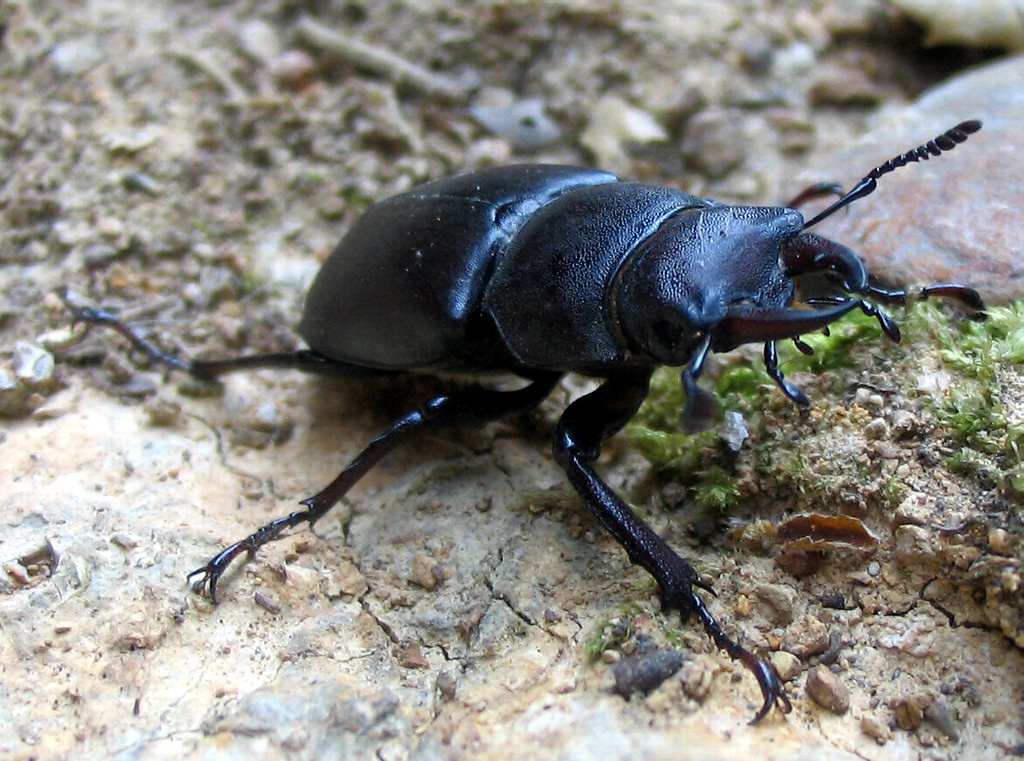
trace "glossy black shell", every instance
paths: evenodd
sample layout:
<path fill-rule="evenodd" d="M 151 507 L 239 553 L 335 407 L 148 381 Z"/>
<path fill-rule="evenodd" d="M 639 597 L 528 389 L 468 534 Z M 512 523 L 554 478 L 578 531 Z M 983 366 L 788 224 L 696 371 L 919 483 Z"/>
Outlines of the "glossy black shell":
<path fill-rule="evenodd" d="M 590 169 L 550 165 L 525 165 L 489 169 L 432 182 L 371 206 L 356 222 L 324 264 L 308 294 L 299 333 L 313 351 L 352 366 L 385 370 L 472 371 L 531 369 L 594 371 L 620 364 L 626 351 L 618 327 L 611 323 L 607 301 L 612 278 L 640 242 L 652 234 L 666 218 L 681 209 L 706 206 L 707 202 L 671 188 L 619 182 L 613 174 Z"/>

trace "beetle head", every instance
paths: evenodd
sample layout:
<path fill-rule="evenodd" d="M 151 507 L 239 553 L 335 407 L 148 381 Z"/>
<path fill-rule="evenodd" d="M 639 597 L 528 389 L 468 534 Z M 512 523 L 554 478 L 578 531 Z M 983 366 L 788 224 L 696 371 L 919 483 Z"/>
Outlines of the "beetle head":
<path fill-rule="evenodd" d="M 901 340 L 898 324 L 869 298 L 891 303 L 904 303 L 907 295 L 904 290 L 885 290 L 872 284 L 860 258 L 847 247 L 805 231 L 857 200 L 873 193 L 879 178 L 908 164 L 927 160 L 953 149 L 981 127 L 980 121 L 965 121 L 929 141 L 874 168 L 849 191 L 806 223 L 793 209 L 771 210 L 787 221 L 797 218 L 800 224 L 784 228 L 780 242 L 771 225 L 765 227 L 766 256 L 778 255 L 777 265 L 783 272 L 783 287 L 779 291 L 778 278 L 763 268 L 764 259 L 751 250 L 753 271 L 763 273 L 759 299 L 744 295 L 745 265 L 740 261 L 734 261 L 736 278 L 723 277 L 719 282 L 732 284 L 725 294 L 737 297 L 728 302 L 727 309 L 690 340 L 691 354 L 682 376 L 687 398 L 682 417 L 683 428 L 692 431 L 708 427 L 713 420 L 716 404 L 710 394 L 696 386 L 708 351 L 726 351 L 743 343 L 764 342 L 765 367 L 769 375 L 790 399 L 806 407 L 810 402 L 806 395 L 784 377 L 778 365 L 776 341 L 790 337 L 801 352 L 812 353 L 812 348 L 799 338 L 804 333 L 826 328 L 832 322 L 856 308 L 877 319 L 882 330 L 893 341 Z M 958 284 L 935 284 L 921 289 L 920 297 L 938 296 L 957 300 L 974 312 L 974 316 L 983 318 L 984 303 L 977 291 Z M 799 282 L 800 299 L 810 308 L 795 309 L 790 307 Z"/>
<path fill-rule="evenodd" d="M 681 211 L 664 222 L 634 253 L 619 272 L 614 293 L 614 310 L 629 347 L 663 365 L 678 365 L 687 362 L 697 345 L 738 308 L 740 316 L 786 307 L 792 300 L 795 288 L 783 255 L 786 245 L 803 228 L 803 217 L 793 209 L 712 205 Z"/>

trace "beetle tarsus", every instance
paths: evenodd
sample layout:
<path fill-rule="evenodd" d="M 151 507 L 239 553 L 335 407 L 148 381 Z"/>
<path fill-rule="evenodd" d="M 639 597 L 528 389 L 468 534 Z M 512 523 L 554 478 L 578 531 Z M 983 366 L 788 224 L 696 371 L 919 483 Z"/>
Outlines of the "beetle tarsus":
<path fill-rule="evenodd" d="M 246 551 L 251 559 L 260 547 L 278 538 L 286 530 L 305 523 L 312 526 L 318 516 L 314 515 L 312 510 L 300 510 L 275 520 L 262 527 L 244 539 L 223 549 L 203 566 L 186 575 L 189 580 L 196 576 L 201 576 L 193 585 L 200 591 L 205 588 L 212 602 L 217 604 L 216 591 L 218 582 L 228 567 L 237 556 Z"/>
<path fill-rule="evenodd" d="M 688 587 L 683 593 L 686 599 L 677 603 L 680 608 L 685 607 L 688 612 L 697 615 L 708 634 L 718 647 L 726 652 L 732 659 L 737 660 L 753 672 L 762 694 L 763 701 L 761 707 L 749 723 L 754 724 L 759 722 L 775 707 L 788 714 L 792 709 L 792 704 L 785 690 L 782 680 L 773 666 L 767 661 L 745 648 L 726 634 L 701 597 Z"/>
<path fill-rule="evenodd" d="M 898 323 L 888 314 L 871 301 L 863 300 L 860 305 L 863 313 L 870 317 L 874 317 L 878 322 L 884 334 L 895 343 L 899 343 L 901 339 L 901 333 Z"/>
<path fill-rule="evenodd" d="M 920 298 L 925 299 L 934 296 L 957 301 L 983 318 L 986 307 L 981 295 L 974 289 L 956 283 L 940 283 L 923 287 L 920 293 Z"/>
<path fill-rule="evenodd" d="M 190 364 L 179 358 L 162 351 L 110 312 L 77 303 L 69 289 L 63 288 L 58 291 L 58 295 L 72 314 L 73 324 L 82 323 L 90 325 L 100 325 L 111 329 L 128 339 L 134 348 L 144 353 L 151 359 L 174 369 L 190 371 Z"/>
<path fill-rule="evenodd" d="M 764 359 L 766 372 L 779 387 L 787 397 L 797 404 L 803 407 L 810 407 L 811 401 L 801 389 L 785 378 L 778 364 L 777 346 L 775 341 L 769 341 L 764 344 Z"/>
<path fill-rule="evenodd" d="M 786 205 L 792 208 L 798 208 L 809 201 L 831 195 L 839 196 L 843 195 L 842 185 L 835 182 L 823 181 L 809 186 L 791 199 Z"/>
<path fill-rule="evenodd" d="M 796 348 L 803 354 L 806 356 L 812 356 L 814 353 L 814 348 L 802 340 L 800 336 L 794 336 L 791 340 Z"/>

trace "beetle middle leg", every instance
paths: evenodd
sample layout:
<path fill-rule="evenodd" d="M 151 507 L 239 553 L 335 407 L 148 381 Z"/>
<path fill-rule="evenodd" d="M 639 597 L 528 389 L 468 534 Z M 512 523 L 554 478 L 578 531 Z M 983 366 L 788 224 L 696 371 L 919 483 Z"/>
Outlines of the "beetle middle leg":
<path fill-rule="evenodd" d="M 776 705 L 786 713 L 792 709 L 780 679 L 772 666 L 727 636 L 694 588 L 713 591 L 708 583 L 702 580 L 696 570 L 630 509 L 626 503 L 596 474 L 590 464 L 599 458 L 602 443 L 619 430 L 633 417 L 647 395 L 651 371 L 638 371 L 611 378 L 597 389 L 569 406 L 558 423 L 554 445 L 555 456 L 573 486 L 603 525 L 626 551 L 631 561 L 644 567 L 659 582 L 663 609 L 677 609 L 684 618 L 692 613 L 697 615 L 709 636 L 732 658 L 739 660 L 755 674 L 764 702 L 751 723 L 759 721 Z"/>
<path fill-rule="evenodd" d="M 216 603 L 216 590 L 219 579 L 234 559 L 245 551 L 252 556 L 258 548 L 276 539 L 286 530 L 304 524 L 311 528 L 375 465 L 391 451 L 417 433 L 426 429 L 436 429 L 452 425 L 488 421 L 526 411 L 538 405 L 552 390 L 561 378 L 561 372 L 534 373 L 530 385 L 511 391 L 498 391 L 474 387 L 433 397 L 417 409 L 403 416 L 370 442 L 339 474 L 325 489 L 299 503 L 307 507 L 270 522 L 247 537 L 225 548 L 203 566 L 191 572 L 189 578 L 198 576 L 197 587 L 206 586 L 212 601 Z"/>

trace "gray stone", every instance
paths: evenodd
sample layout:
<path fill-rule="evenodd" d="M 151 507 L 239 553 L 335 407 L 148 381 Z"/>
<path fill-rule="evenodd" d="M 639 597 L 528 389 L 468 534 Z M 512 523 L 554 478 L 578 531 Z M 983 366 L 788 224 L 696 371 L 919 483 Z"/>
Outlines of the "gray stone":
<path fill-rule="evenodd" d="M 973 118 L 983 120 L 984 128 L 951 153 L 883 177 L 875 193 L 812 229 L 853 248 L 883 280 L 896 284 L 953 281 L 975 286 L 991 305 L 1024 298 L 1024 228 L 1021 224 L 1021 211 L 1024 207 L 1024 163 L 1020 160 L 1024 118 L 1024 55 L 974 70 L 924 94 L 914 105 L 886 114 L 864 138 L 803 179 L 811 182 L 823 180 L 838 181 L 848 188 L 874 166 L 929 139 L 961 121 Z"/>

